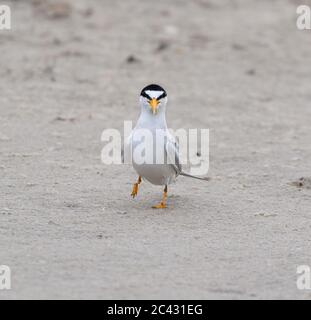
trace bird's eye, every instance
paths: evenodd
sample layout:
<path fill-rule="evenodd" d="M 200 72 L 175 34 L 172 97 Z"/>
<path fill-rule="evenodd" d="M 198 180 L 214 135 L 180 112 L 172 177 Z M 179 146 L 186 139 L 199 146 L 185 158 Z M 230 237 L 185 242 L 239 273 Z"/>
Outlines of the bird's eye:
<path fill-rule="evenodd" d="M 164 91 L 158 98 L 158 100 L 162 99 L 162 98 L 166 97 L 166 93 Z"/>
<path fill-rule="evenodd" d="M 145 100 L 151 100 L 151 97 L 145 92 L 144 91 L 141 95 L 145 98 L 147 99 Z"/>

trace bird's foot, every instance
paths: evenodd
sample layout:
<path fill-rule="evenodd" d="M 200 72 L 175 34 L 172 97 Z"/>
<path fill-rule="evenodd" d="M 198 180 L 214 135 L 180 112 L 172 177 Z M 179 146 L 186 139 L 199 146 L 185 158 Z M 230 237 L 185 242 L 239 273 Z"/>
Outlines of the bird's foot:
<path fill-rule="evenodd" d="M 132 192 L 131 195 L 134 199 L 136 195 L 137 197 L 138 191 L 138 183 L 135 183 L 133 186 Z"/>
<path fill-rule="evenodd" d="M 160 204 L 154 206 L 151 208 L 158 209 L 162 209 L 166 208 L 167 191 L 167 185 L 166 185 L 162 196 L 162 200 Z"/>
<path fill-rule="evenodd" d="M 162 209 L 167 208 L 166 204 L 162 202 L 160 204 L 152 206 L 152 208 L 157 209 Z"/>
<path fill-rule="evenodd" d="M 136 195 L 137 197 L 139 184 L 143 181 L 142 180 L 140 175 L 138 178 L 138 181 L 137 182 L 133 184 L 133 187 L 131 195 L 134 199 Z"/>

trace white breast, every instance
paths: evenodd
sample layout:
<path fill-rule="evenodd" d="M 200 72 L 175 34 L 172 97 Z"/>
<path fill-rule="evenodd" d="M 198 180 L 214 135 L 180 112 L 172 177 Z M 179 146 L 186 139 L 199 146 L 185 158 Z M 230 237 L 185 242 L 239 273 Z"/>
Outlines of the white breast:
<path fill-rule="evenodd" d="M 140 133 L 141 133 L 138 129 L 134 129 L 131 135 L 127 141 L 126 146 L 127 152 L 131 151 L 131 160 L 133 167 L 138 174 L 140 176 L 151 183 L 155 185 L 167 185 L 175 181 L 177 175 L 175 170 L 173 166 L 165 161 L 166 155 L 164 140 L 157 140 L 154 135 L 150 142 L 148 144 L 148 148 L 145 148 L 145 153 L 149 152 L 152 156 L 149 158 L 147 153 L 145 156 L 147 161 L 144 164 L 142 161 L 141 152 L 137 152 L 141 141 L 140 137 Z"/>
<path fill-rule="evenodd" d="M 175 181 L 176 177 L 176 173 L 172 165 L 166 164 L 142 164 L 138 165 L 134 163 L 133 162 L 133 166 L 138 175 L 139 175 L 151 183 L 155 185 L 167 185 Z"/>

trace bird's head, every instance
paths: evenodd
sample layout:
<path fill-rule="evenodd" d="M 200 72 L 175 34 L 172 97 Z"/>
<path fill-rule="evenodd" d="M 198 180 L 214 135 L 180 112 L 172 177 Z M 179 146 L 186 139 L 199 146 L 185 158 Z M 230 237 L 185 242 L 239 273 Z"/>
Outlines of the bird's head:
<path fill-rule="evenodd" d="M 165 108 L 167 101 L 167 94 L 165 90 L 160 86 L 155 84 L 151 84 L 142 89 L 140 96 L 140 103 L 143 109 L 147 110 L 153 114 L 154 115 L 155 115 L 161 110 Z"/>

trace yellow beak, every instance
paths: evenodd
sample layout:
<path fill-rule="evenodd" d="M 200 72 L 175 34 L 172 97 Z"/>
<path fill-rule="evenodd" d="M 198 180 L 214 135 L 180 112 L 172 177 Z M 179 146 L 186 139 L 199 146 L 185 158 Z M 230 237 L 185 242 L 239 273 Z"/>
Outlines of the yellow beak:
<path fill-rule="evenodd" d="M 149 103 L 152 110 L 153 114 L 155 114 L 157 110 L 157 105 L 160 103 L 154 98 L 150 100 Z"/>

